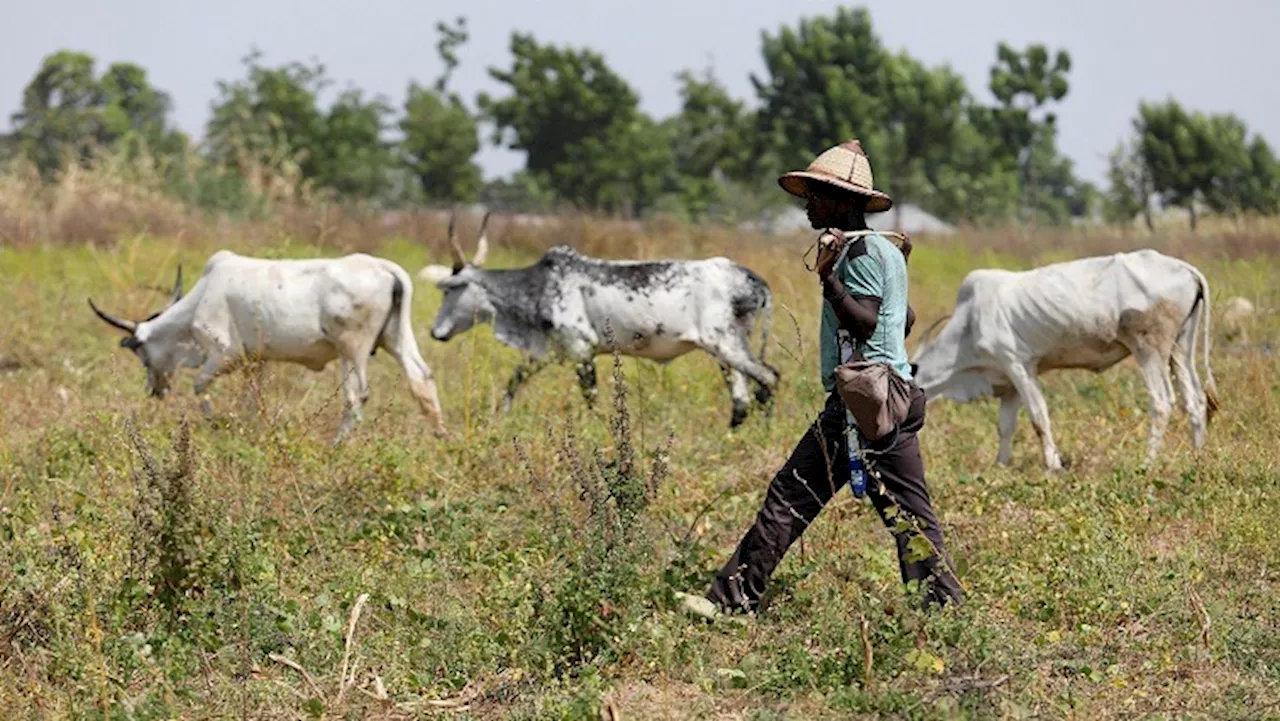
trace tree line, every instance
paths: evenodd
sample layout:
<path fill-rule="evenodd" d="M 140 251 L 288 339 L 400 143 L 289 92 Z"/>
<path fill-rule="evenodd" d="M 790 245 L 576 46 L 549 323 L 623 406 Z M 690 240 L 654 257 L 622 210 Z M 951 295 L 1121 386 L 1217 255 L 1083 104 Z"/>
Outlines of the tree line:
<path fill-rule="evenodd" d="M 291 62 L 269 67 L 256 50 L 244 58 L 244 77 L 221 82 L 200 143 L 173 128 L 169 95 L 151 85 L 143 67 L 117 62 L 98 75 L 91 56 L 65 49 L 46 57 L 26 88 L 8 134 L 0 137 L 0 156 L 32 163 L 47 180 L 71 163 L 89 163 L 104 150 L 153 158 L 176 178 L 167 186 L 201 206 L 232 210 L 275 185 L 309 189 L 345 201 L 401 206 L 481 201 L 506 210 L 544 210 L 564 205 L 628 217 L 671 214 L 694 220 L 746 220 L 787 201 L 772 183 L 780 171 L 804 166 L 818 150 L 858 136 L 873 161 L 877 184 L 902 203 L 912 203 L 950 222 L 1063 224 L 1082 219 L 1127 223 L 1171 206 L 1189 210 L 1192 226 L 1202 213 L 1275 215 L 1280 207 L 1280 166 L 1268 144 L 1237 117 L 1188 111 L 1173 100 L 1140 103 L 1130 134 L 1111 154 L 1105 190 L 1076 178 L 1072 162 L 1058 150 L 1055 108 L 1070 92 L 1071 57 L 1066 51 L 1033 44 L 1021 49 L 999 43 L 987 84 L 995 103 L 985 103 L 946 65 L 931 67 L 905 52 L 886 49 L 864 8 L 842 8 L 761 33 L 762 73 L 751 75 L 755 103 L 733 97 L 711 70 L 679 72 L 679 112 L 657 119 L 641 111 L 639 94 L 593 49 L 544 44 L 528 33 L 511 34 L 509 66 L 487 69 L 504 92 L 464 98 L 449 85 L 468 35 L 465 17 L 437 24 L 441 76 L 426 84 L 411 83 L 401 108 L 352 87 L 341 91 L 326 109 L 319 100 L 332 83 L 323 65 Z M 525 167 L 508 178 L 485 182 L 475 158 L 485 142 L 524 152 Z"/>

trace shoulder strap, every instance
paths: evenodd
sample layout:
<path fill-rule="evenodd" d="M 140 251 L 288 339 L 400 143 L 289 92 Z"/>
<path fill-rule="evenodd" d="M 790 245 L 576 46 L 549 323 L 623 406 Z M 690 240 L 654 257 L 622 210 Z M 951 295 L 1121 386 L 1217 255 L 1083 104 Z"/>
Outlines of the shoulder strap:
<path fill-rule="evenodd" d="M 892 231 L 868 230 L 848 231 L 842 231 L 847 240 L 853 240 L 871 235 L 880 235 L 886 237 L 892 242 L 901 250 L 904 246 L 910 242 L 908 234 Z"/>

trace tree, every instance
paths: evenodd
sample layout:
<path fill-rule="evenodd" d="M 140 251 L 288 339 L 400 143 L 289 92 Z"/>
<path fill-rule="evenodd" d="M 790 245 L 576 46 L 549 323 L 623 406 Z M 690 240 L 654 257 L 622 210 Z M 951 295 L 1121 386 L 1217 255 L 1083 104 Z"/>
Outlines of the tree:
<path fill-rule="evenodd" d="M 1152 188 L 1165 206 L 1183 207 L 1189 212 L 1192 230 L 1196 228 L 1198 216 L 1196 205 L 1213 174 L 1212 148 L 1206 140 L 1203 120 L 1187 112 L 1174 99 L 1163 103 L 1142 103 L 1133 124 L 1139 139 L 1139 153 L 1151 181 Z"/>
<path fill-rule="evenodd" d="M 1000 223 L 1016 216 L 1019 207 L 1020 181 L 1016 168 L 1002 161 L 1006 153 L 997 137 L 987 131 L 991 108 L 970 104 L 966 109 L 964 121 L 958 124 L 951 151 L 946 159 L 933 170 L 933 186 L 929 200 L 929 209 L 943 219 L 954 221 L 963 219 L 978 222 Z"/>
<path fill-rule="evenodd" d="M 1263 215 L 1272 216 L 1280 214 L 1280 164 L 1267 142 L 1259 136 L 1255 136 L 1248 147 L 1250 172 L 1248 180 L 1241 189 L 1241 204 L 1244 209 Z"/>
<path fill-rule="evenodd" d="M 440 37 L 436 47 L 445 68 L 431 89 L 411 83 L 406 95 L 404 115 L 399 124 L 404 137 L 401 145 L 404 163 L 418 180 L 427 199 L 440 202 L 469 201 L 476 197 L 482 185 L 481 169 L 473 160 L 480 147 L 478 124 L 457 94 L 448 91 L 448 81 L 458 62 L 456 51 L 468 39 L 465 18 L 459 17 L 452 27 L 443 22 L 436 24 Z"/>
<path fill-rule="evenodd" d="M 325 116 L 320 137 L 310 151 L 312 161 L 311 166 L 317 185 L 329 188 L 344 196 L 358 198 L 381 198 L 393 183 L 390 172 L 395 162 L 393 148 L 383 137 L 392 108 L 380 97 L 366 102 L 359 90 L 351 89 L 341 94 Z"/>
<path fill-rule="evenodd" d="M 205 136 L 210 158 L 253 177 L 263 172 L 290 183 L 303 182 L 352 198 L 372 198 L 384 194 L 391 185 L 395 157 L 391 145 L 383 138 L 392 109 L 382 97 L 366 100 L 360 91 L 351 88 L 340 94 L 326 112 L 319 107 L 319 95 L 331 84 L 323 65 L 292 62 L 270 68 L 260 64 L 261 53 L 255 49 L 242 60 L 247 69 L 246 78 L 233 82 L 219 81 L 219 92 Z"/>
<path fill-rule="evenodd" d="M 886 161 L 877 165 L 876 181 L 895 199 L 895 223 L 900 225 L 902 208 L 908 200 L 926 199 L 938 178 L 938 169 L 948 163 L 955 146 L 958 127 L 965 117 L 965 107 L 969 98 L 963 78 L 946 67 L 930 69 L 904 52 L 891 58 L 882 66 L 884 114 L 879 156 Z"/>
<path fill-rule="evenodd" d="M 776 34 L 762 33 L 763 77 L 752 74 L 751 79 L 760 101 L 759 126 L 763 145 L 771 149 L 781 167 L 804 167 L 819 151 L 857 136 L 873 161 L 880 157 L 880 131 L 885 114 L 881 84 L 885 77 L 885 66 L 891 60 L 874 31 L 867 10 L 840 7 L 833 17 L 802 18 L 796 29 L 784 26 Z"/>
<path fill-rule="evenodd" d="M 1043 136 L 1055 134 L 1056 115 L 1045 109 L 1048 103 L 1063 100 L 1069 89 L 1067 75 L 1071 66 L 1070 55 L 1064 50 L 1059 50 L 1051 56 L 1045 45 L 1033 44 L 1020 52 L 1003 42 L 998 44 L 996 64 L 990 70 L 989 88 L 999 104 L 992 117 L 993 125 L 1009 155 L 1021 175 L 1024 212 L 1036 213 L 1043 196 L 1038 192 L 1039 170 L 1055 171 L 1057 167 L 1056 150 L 1046 158 Z"/>
<path fill-rule="evenodd" d="M 761 103 L 758 122 L 762 145 L 785 167 L 803 167 L 821 150 L 854 137 L 860 138 L 875 171 L 875 183 L 894 197 L 899 213 L 909 200 L 933 209 L 935 201 L 954 213 L 967 204 L 954 197 L 942 200 L 939 185 L 944 174 L 953 182 L 957 174 L 946 172 L 972 101 L 963 78 L 947 67 L 929 68 L 906 53 L 893 54 L 886 50 L 872 28 L 870 16 L 864 9 L 839 8 L 833 16 L 802 19 L 796 28 L 783 27 L 775 34 L 763 34 L 764 76 L 751 76 Z M 989 153 L 969 153 L 969 160 L 989 159 Z M 969 167 L 964 174 L 979 172 L 976 167 Z"/>
<path fill-rule="evenodd" d="M 510 89 L 509 96 L 497 100 L 482 92 L 477 103 L 495 127 L 494 142 L 527 153 L 526 169 L 537 183 L 553 191 L 559 198 L 588 207 L 634 215 L 651 205 L 671 169 L 670 147 L 659 126 L 638 111 L 639 98 L 629 85 L 608 67 L 601 55 L 590 50 L 557 47 L 538 43 L 531 35 L 513 32 L 510 48 L 514 57 L 511 69 L 489 68 L 490 76 Z"/>
<path fill-rule="evenodd" d="M 679 198 L 685 212 L 696 219 L 706 214 L 725 199 L 730 181 L 749 181 L 756 173 L 759 159 L 754 136 L 753 120 L 744 107 L 744 103 L 731 97 L 725 88 L 708 69 L 700 76 L 686 70 L 676 75 L 680 85 L 681 111 L 666 122 L 668 135 L 671 139 Z"/>
<path fill-rule="evenodd" d="M 143 69 L 133 64 L 119 63 L 109 66 L 101 77 L 95 76 L 93 58 L 88 54 L 63 50 L 45 57 L 40 68 L 24 90 L 21 109 L 13 115 L 12 146 L 35 164 L 45 178 L 63 166 L 68 157 L 86 163 L 97 149 L 112 147 L 125 138 L 146 143 L 154 153 L 177 152 L 186 145 L 183 136 L 169 126 L 170 100 L 167 95 L 151 86 Z"/>
<path fill-rule="evenodd" d="M 210 155 L 214 160 L 247 174 L 265 170 L 276 173 L 287 172 L 295 168 L 303 179 L 315 178 L 317 173 L 317 150 L 323 139 L 325 119 L 317 105 L 318 95 L 328 83 L 323 66 L 318 64 L 308 66 L 294 61 L 272 69 L 258 63 L 263 54 L 255 48 L 242 61 L 247 69 L 247 77 L 234 82 L 218 81 L 219 98 L 215 100 L 206 132 L 206 141 Z"/>
<path fill-rule="evenodd" d="M 1150 197 L 1153 191 L 1150 178 L 1134 143 L 1121 142 L 1109 153 L 1107 175 L 1109 186 L 1103 201 L 1103 216 L 1108 222 L 1128 224 L 1140 213 L 1148 230 L 1154 230 L 1150 206 Z"/>
<path fill-rule="evenodd" d="M 426 197 L 434 201 L 468 201 L 474 199 L 482 184 L 481 170 L 473 159 L 479 149 L 479 133 L 476 120 L 456 96 L 445 99 L 437 91 L 411 83 L 406 96 L 403 116 L 399 126 L 404 135 L 401 145 L 405 163 L 418 180 Z"/>

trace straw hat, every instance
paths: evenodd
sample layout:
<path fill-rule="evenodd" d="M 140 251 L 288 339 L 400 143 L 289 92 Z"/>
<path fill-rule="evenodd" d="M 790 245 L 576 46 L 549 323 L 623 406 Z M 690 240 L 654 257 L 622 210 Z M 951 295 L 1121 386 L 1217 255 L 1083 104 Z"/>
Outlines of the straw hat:
<path fill-rule="evenodd" d="M 886 194 L 874 189 L 872 172 L 869 161 L 858 140 L 852 139 L 821 153 L 804 171 L 787 172 L 778 179 L 780 186 L 790 194 L 806 199 L 809 190 L 814 183 L 820 183 L 869 198 L 866 212 L 883 212 L 892 208 L 892 199 Z"/>

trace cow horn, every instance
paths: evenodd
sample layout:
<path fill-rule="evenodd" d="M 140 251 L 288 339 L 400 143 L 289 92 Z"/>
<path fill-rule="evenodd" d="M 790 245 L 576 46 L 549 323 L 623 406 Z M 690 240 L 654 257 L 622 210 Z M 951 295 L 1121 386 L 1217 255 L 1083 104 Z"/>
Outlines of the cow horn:
<path fill-rule="evenodd" d="M 481 223 L 477 245 L 477 249 L 472 261 L 473 266 L 482 266 L 487 258 L 489 248 L 487 236 L 487 226 L 491 212 L 486 212 Z"/>
<path fill-rule="evenodd" d="M 456 232 L 456 209 L 451 213 L 448 231 L 448 238 L 456 269 L 466 265 L 466 259 L 461 247 L 458 242 Z"/>
<path fill-rule="evenodd" d="M 946 314 L 933 322 L 924 332 L 919 338 L 911 357 L 916 357 L 928 344 L 932 340 L 932 336 L 939 326 L 951 319 L 952 314 Z"/>
<path fill-rule="evenodd" d="M 177 269 L 177 274 L 170 305 L 176 304 L 183 296 L 182 268 L 180 263 Z"/>
<path fill-rule="evenodd" d="M 88 302 L 93 311 L 104 321 L 110 325 L 131 334 L 135 332 L 137 324 L 132 321 L 122 320 L 107 313 L 98 308 L 90 298 Z"/>

